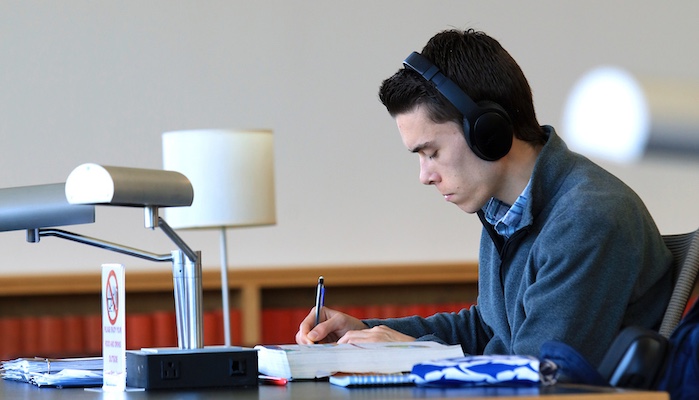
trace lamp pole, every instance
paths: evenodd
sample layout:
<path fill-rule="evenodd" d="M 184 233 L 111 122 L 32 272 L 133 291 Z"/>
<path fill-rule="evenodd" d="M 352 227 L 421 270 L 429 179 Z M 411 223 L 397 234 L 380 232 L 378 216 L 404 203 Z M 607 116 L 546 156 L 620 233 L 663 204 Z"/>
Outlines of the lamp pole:
<path fill-rule="evenodd" d="M 220 229 L 220 248 L 221 270 L 221 285 L 222 297 L 223 319 L 223 323 L 225 343 L 226 346 L 231 346 L 231 331 L 230 322 L 229 299 L 228 269 L 227 248 L 226 226 L 222 226 Z"/>

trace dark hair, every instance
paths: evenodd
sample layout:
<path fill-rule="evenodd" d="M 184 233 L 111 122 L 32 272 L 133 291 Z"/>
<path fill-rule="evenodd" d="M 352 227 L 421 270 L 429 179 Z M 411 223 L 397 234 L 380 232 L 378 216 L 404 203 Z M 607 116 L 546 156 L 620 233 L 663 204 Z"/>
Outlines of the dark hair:
<path fill-rule="evenodd" d="M 521 69 L 512 57 L 496 40 L 482 32 L 471 30 L 466 31 L 448 30 L 439 33 L 430 39 L 420 53 L 426 57 L 475 101 L 490 101 L 500 104 L 511 118 L 515 137 L 534 144 L 544 144 L 547 138 L 537 121 L 530 87 Z M 410 111 L 419 105 L 426 107 L 429 116 L 436 123 L 453 121 L 461 125 L 464 117 L 450 102 L 439 93 L 432 83 L 427 81 L 416 72 L 408 68 L 403 68 L 391 77 L 383 81 L 379 91 L 379 98 L 392 116 Z"/>

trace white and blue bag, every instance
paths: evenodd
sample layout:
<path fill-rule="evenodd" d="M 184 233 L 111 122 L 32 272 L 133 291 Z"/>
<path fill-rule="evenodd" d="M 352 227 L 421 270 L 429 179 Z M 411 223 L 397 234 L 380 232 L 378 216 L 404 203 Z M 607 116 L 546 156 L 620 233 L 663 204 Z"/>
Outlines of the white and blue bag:
<path fill-rule="evenodd" d="M 415 384 L 425 386 L 530 386 L 549 385 L 555 383 L 555 371 L 548 372 L 549 368 L 546 361 L 541 361 L 536 357 L 509 355 L 478 355 L 444 359 L 420 363 L 413 366 L 411 373 L 411 378 Z"/>

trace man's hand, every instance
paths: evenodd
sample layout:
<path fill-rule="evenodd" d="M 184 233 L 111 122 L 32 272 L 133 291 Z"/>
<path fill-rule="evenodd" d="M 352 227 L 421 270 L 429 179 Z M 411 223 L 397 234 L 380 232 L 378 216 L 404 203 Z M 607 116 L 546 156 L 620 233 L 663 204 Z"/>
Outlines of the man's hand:
<path fill-rule="evenodd" d="M 396 331 L 384 325 L 380 325 L 367 329 L 347 331 L 337 342 L 340 343 L 350 343 L 373 342 L 404 342 L 415 341 L 415 338 Z"/>
<path fill-rule="evenodd" d="M 347 332 L 351 330 L 362 329 L 368 328 L 365 324 L 358 319 L 324 306 L 321 311 L 321 322 L 315 327 L 315 306 L 301 323 L 298 331 L 296 335 L 296 342 L 299 344 L 309 344 L 321 342 L 326 343 L 335 342 Z"/>
<path fill-rule="evenodd" d="M 296 335 L 296 340 L 297 344 L 327 343 L 331 342 L 346 343 L 373 342 L 408 341 L 414 341 L 414 338 L 403 334 L 385 326 L 377 326 L 370 329 L 359 319 L 338 311 L 323 307 L 321 314 L 321 323 L 314 327 L 315 321 L 315 308 L 313 308 L 300 324 L 299 329 Z"/>

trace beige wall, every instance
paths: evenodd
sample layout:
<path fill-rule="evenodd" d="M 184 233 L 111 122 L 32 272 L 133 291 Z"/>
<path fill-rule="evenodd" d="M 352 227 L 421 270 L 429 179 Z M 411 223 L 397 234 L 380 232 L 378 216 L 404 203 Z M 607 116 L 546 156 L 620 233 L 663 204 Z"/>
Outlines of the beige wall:
<path fill-rule="evenodd" d="M 420 186 L 416 159 L 403 148 L 394 125 L 376 98 L 377 85 L 401 66 L 401 60 L 439 30 L 451 27 L 481 29 L 498 38 L 520 63 L 533 88 L 540 122 L 558 125 L 567 92 L 581 74 L 599 64 L 615 64 L 642 73 L 699 80 L 698 1 L 501 1 L 497 2 L 384 0 L 336 1 L 5 1 L 0 3 L 0 188 L 63 181 L 74 167 L 85 162 L 148 168 L 161 168 L 161 132 L 194 128 L 272 128 L 275 134 L 278 225 L 229 231 L 230 264 L 234 267 L 314 265 L 478 259 L 479 221 L 443 201 L 434 189 Z M 671 162 L 656 160 L 633 166 L 608 166 L 638 191 L 649 206 L 663 232 L 678 232 L 699 226 L 691 211 L 699 196 L 694 184 L 699 176 L 699 161 Z M 36 244 L 25 243 L 23 232 L 0 233 L 0 274 L 96 270 L 102 262 L 122 262 L 129 268 L 169 268 L 49 237 Z M 174 248 L 161 232 L 145 230 L 141 210 L 100 208 L 96 224 L 71 227 L 73 231 L 164 254 Z M 216 232 L 181 233 L 192 248 L 203 250 L 205 266 L 218 266 L 218 236 Z M 675 176 L 688 183 L 683 188 L 672 182 Z"/>

